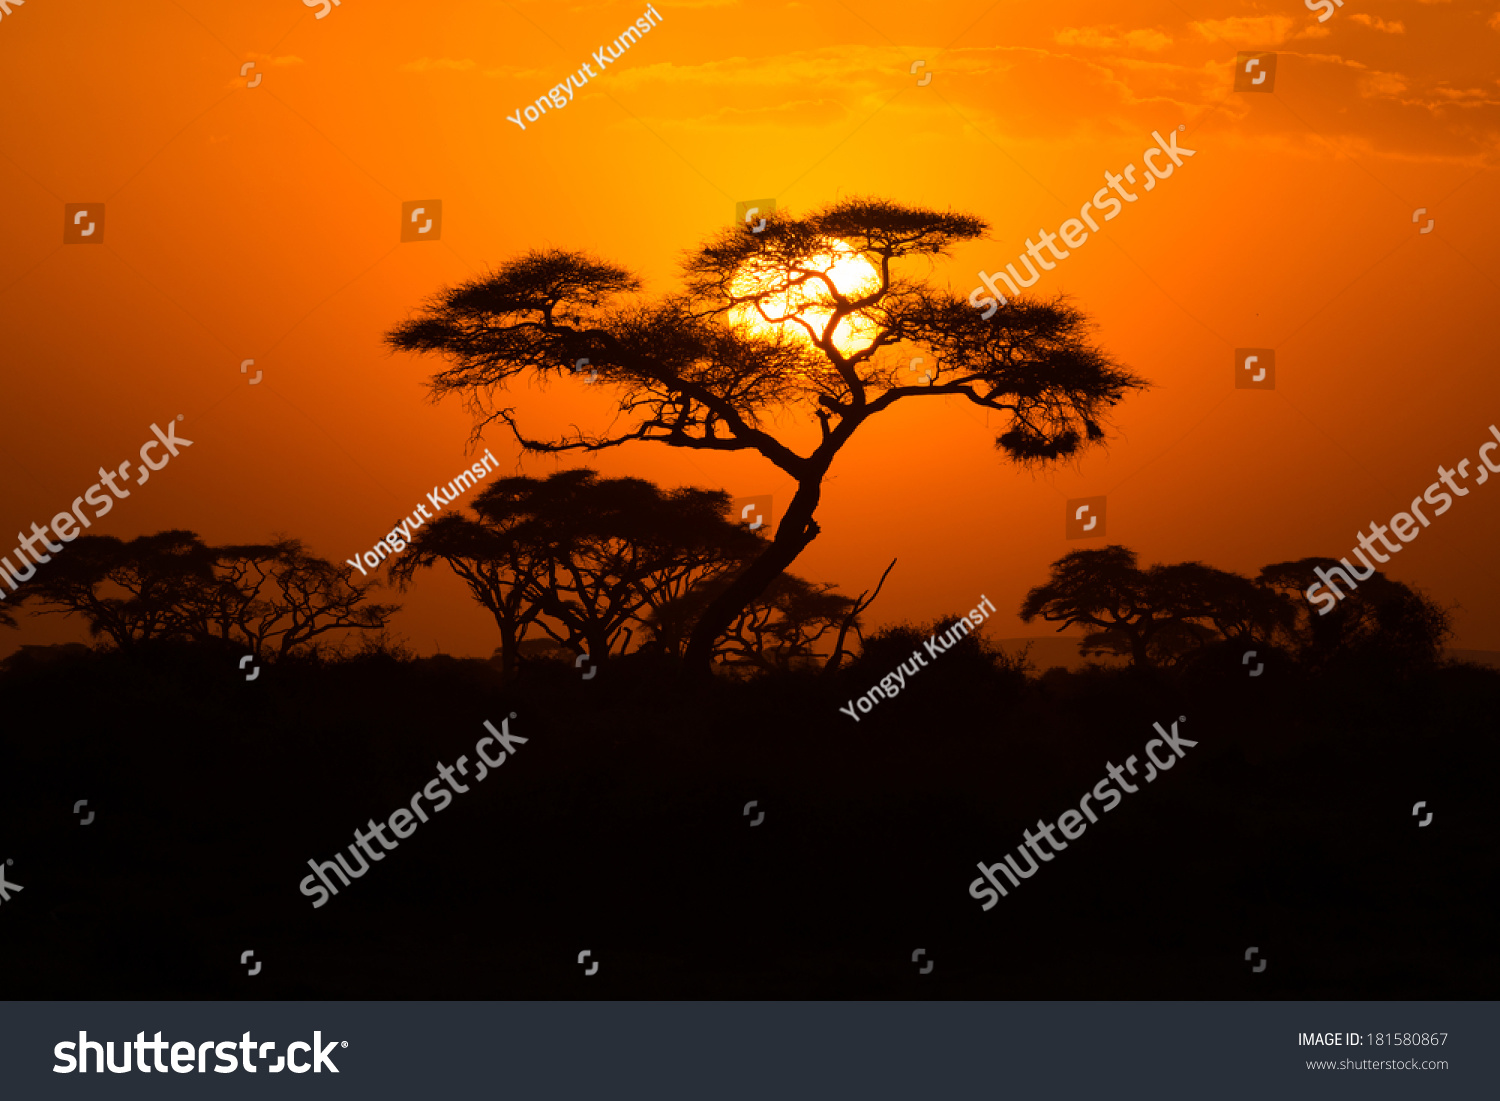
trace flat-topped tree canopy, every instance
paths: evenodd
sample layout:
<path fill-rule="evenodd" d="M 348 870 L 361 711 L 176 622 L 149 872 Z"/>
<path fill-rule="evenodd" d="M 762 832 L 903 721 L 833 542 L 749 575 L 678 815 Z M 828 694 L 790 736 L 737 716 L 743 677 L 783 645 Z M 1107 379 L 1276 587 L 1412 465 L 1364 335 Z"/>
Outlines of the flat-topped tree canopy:
<path fill-rule="evenodd" d="M 409 551 L 391 566 L 391 578 L 404 589 L 418 570 L 446 563 L 491 613 L 500 632 L 502 668 L 508 673 L 515 671 L 527 629 L 533 624 L 560 644 L 601 664 L 625 647 L 659 607 L 679 601 L 693 589 L 741 567 L 760 553 L 764 539 L 730 518 L 730 497 L 722 491 L 689 487 L 665 490 L 639 478 L 605 478 L 588 469 L 558 471 L 544 479 L 516 475 L 491 482 L 471 503 L 478 520 L 454 512 L 441 515 L 413 536 Z"/>
<path fill-rule="evenodd" d="M 392 329 L 386 340 L 395 349 L 442 355 L 449 364 L 430 379 L 434 398 L 459 393 L 476 413 L 475 438 L 493 421 L 504 422 L 525 450 L 536 452 L 595 451 L 641 440 L 698 450 L 756 451 L 792 477 L 799 487 L 766 554 L 731 584 L 695 635 L 689 658 L 706 671 L 711 642 L 817 534 L 814 512 L 823 478 L 836 455 L 862 422 L 906 398 L 957 397 L 1007 417 L 995 443 L 1013 462 L 1038 463 L 1069 456 L 1104 437 L 1104 416 L 1128 393 L 1147 385 L 1091 341 L 1087 317 L 1065 301 L 1015 300 L 988 319 L 955 294 L 922 278 L 957 244 L 984 236 L 988 226 L 977 217 L 870 198 L 847 198 L 799 217 L 783 210 L 767 216 L 764 225 L 723 228 L 684 257 L 682 290 L 651 299 L 630 270 L 586 253 L 556 249 L 532 251 L 508 261 L 491 273 L 441 292 L 414 318 Z M 613 428 L 540 439 L 524 433 L 513 410 L 494 401 L 514 377 L 572 376 L 610 387 L 619 399 Z M 770 414 L 802 410 L 821 430 L 817 445 L 803 454 L 777 436 Z M 920 349 L 935 362 L 922 381 L 876 356 L 897 345 Z"/>
<path fill-rule="evenodd" d="M 906 397 L 953 395 L 1011 416 L 996 444 L 1016 460 L 1055 459 L 1103 437 L 1102 414 L 1143 382 L 1087 340 L 1086 316 L 1066 303 L 1018 300 L 988 320 L 959 296 L 897 272 L 903 260 L 946 256 L 955 243 L 983 236 L 987 225 L 973 216 L 920 209 L 883 200 L 850 198 L 799 219 L 783 211 L 769 215 L 762 233 L 741 225 L 724 229 L 684 258 L 684 292 L 654 301 L 640 300 L 641 280 L 624 268 L 579 252 L 555 249 L 525 253 L 488 274 L 437 294 L 420 316 L 394 328 L 386 340 L 395 349 L 443 354 L 452 365 L 432 376 L 434 397 L 457 392 L 471 401 L 483 424 L 504 420 L 524 446 L 535 451 L 596 450 L 638 439 L 709 450 L 757 450 L 792 474 L 798 457 L 762 429 L 764 412 L 806 404 L 823 423 L 825 439 L 842 423 L 857 423 Z M 509 411 L 486 403 L 515 376 L 526 373 L 587 376 L 614 387 L 630 426 L 617 434 L 577 434 L 554 440 L 530 439 Z M 882 349 L 904 343 L 926 348 L 938 365 L 931 380 L 914 385 L 876 357 Z M 856 282 L 831 270 L 842 257 L 857 257 L 869 276 Z M 839 340 L 841 323 L 859 328 L 864 338 Z"/>

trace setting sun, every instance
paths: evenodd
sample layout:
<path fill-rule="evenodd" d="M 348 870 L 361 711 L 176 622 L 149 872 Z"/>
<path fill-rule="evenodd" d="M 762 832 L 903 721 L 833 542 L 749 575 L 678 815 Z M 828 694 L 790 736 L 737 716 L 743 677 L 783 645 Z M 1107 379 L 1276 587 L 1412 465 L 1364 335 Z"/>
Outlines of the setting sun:
<path fill-rule="evenodd" d="M 804 322 L 819 338 L 825 333 L 833 311 L 827 287 L 821 278 L 804 278 L 811 275 L 827 275 L 842 296 L 853 298 L 870 292 L 880 285 L 877 270 L 866 258 L 842 241 L 828 240 L 826 249 L 791 266 L 751 260 L 742 266 L 729 288 L 736 298 L 759 295 L 758 301 L 735 307 L 729 314 L 731 321 L 758 336 L 771 336 L 784 329 L 810 340 L 807 330 L 795 322 Z M 833 333 L 833 343 L 841 353 L 848 355 L 870 345 L 876 334 L 876 325 L 866 317 L 851 315 L 842 319 Z"/>

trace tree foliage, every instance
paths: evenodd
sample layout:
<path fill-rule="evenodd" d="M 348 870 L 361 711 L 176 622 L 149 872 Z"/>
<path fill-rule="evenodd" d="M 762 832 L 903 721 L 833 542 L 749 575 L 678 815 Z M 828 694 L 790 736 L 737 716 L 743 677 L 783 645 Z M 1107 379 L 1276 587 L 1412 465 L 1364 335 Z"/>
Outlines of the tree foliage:
<path fill-rule="evenodd" d="M 808 668 L 825 663 L 828 657 L 819 650 L 820 644 L 835 641 L 844 625 L 858 629 L 857 600 L 837 592 L 832 584 L 817 585 L 790 573 L 783 573 L 739 614 L 714 645 L 714 660 L 723 666 L 743 671 L 766 672 Z M 691 589 L 678 598 L 655 608 L 648 622 L 652 640 L 673 656 L 681 656 L 691 631 L 703 611 L 733 577 L 722 575 Z"/>
<path fill-rule="evenodd" d="M 1326 571 L 1341 564 L 1332 558 L 1312 557 L 1265 566 L 1259 574 L 1259 585 L 1284 594 L 1297 613 L 1285 630 L 1285 641 L 1307 667 L 1317 669 L 1376 663 L 1395 669 L 1408 669 L 1437 662 L 1452 631 L 1451 613 L 1421 593 L 1376 571 L 1322 615 L 1304 595 L 1319 580 L 1315 571 L 1321 567 Z"/>
<path fill-rule="evenodd" d="M 125 542 L 110 536 L 79 535 L 27 588 L 40 614 L 82 615 L 88 622 L 90 634 L 124 650 L 158 638 L 232 642 L 260 656 L 277 657 L 310 648 L 331 632 L 382 630 L 397 608 L 371 601 L 371 586 L 353 584 L 337 566 L 308 552 L 299 541 L 283 538 L 271 544 L 212 547 L 191 531 L 170 530 Z"/>
<path fill-rule="evenodd" d="M 1060 624 L 1059 630 L 1078 625 L 1094 628 L 1080 642 L 1080 653 L 1126 655 L 1139 667 L 1170 668 L 1209 644 L 1227 642 L 1287 652 L 1306 668 L 1315 669 L 1350 660 L 1388 659 L 1393 666 L 1408 668 L 1437 660 L 1450 630 L 1449 614 L 1423 595 L 1376 572 L 1322 616 L 1303 595 L 1317 580 L 1315 569 L 1336 565 L 1333 559 L 1311 558 L 1266 566 L 1254 580 L 1195 562 L 1139 568 L 1135 552 L 1120 545 L 1071 552 L 1054 563 L 1049 581 L 1029 591 L 1019 611 L 1024 623 L 1039 618 Z"/>
<path fill-rule="evenodd" d="M 392 566 L 392 577 L 403 587 L 411 583 L 416 570 L 446 563 L 492 614 L 501 633 L 502 666 L 509 672 L 516 668 L 522 642 L 532 626 L 561 645 L 601 663 L 624 650 L 655 613 L 709 582 L 741 568 L 762 549 L 763 539 L 728 518 L 730 499 L 724 492 L 688 488 L 666 491 L 638 478 L 602 478 L 590 470 L 570 470 L 544 478 L 516 477 L 493 481 L 472 502 L 477 519 L 449 513 L 418 532 L 406 554 Z"/>

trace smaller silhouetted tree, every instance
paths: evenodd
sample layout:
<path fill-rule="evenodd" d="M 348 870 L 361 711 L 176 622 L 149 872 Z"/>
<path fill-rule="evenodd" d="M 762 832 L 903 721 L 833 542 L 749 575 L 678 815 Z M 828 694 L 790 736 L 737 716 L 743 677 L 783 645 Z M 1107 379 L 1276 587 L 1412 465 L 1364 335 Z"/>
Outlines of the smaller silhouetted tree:
<path fill-rule="evenodd" d="M 740 671 L 784 671 L 823 663 L 827 659 L 818 652 L 818 644 L 844 626 L 857 626 L 857 600 L 836 592 L 832 584 L 817 585 L 792 574 L 783 574 L 736 617 L 714 646 L 715 662 Z M 700 614 L 732 579 L 732 574 L 721 574 L 655 610 L 649 623 L 652 639 L 670 654 L 681 656 Z"/>
<path fill-rule="evenodd" d="M 397 607 L 370 602 L 371 587 L 351 584 L 336 565 L 310 554 L 297 540 L 285 539 L 266 545 L 211 547 L 191 531 L 171 530 L 125 542 L 111 536 L 80 536 L 39 575 L 30 590 L 41 614 L 83 615 L 93 637 L 108 639 L 117 649 L 128 650 L 153 639 L 233 642 L 264 656 L 281 656 L 316 644 L 314 640 L 338 630 L 383 630 Z"/>
<path fill-rule="evenodd" d="M 1422 593 L 1377 571 L 1344 595 L 1333 608 L 1321 612 L 1305 595 L 1312 586 L 1322 584 L 1315 571 L 1320 567 L 1327 571 L 1341 564 L 1330 558 L 1313 557 L 1265 566 L 1259 575 L 1260 584 L 1283 595 L 1294 612 L 1282 635 L 1283 643 L 1303 665 L 1315 669 L 1380 665 L 1392 670 L 1411 670 L 1437 663 L 1452 632 L 1451 614 Z"/>
<path fill-rule="evenodd" d="M 457 513 L 444 513 L 418 531 L 404 555 L 391 564 L 391 578 L 403 591 L 411 585 L 417 570 L 444 563 L 463 581 L 478 602 L 490 612 L 502 640 L 497 652 L 504 675 L 514 675 L 523 652 L 522 639 L 542 609 L 535 597 L 535 585 L 546 564 L 546 544 L 533 545 L 524 529 L 525 516 L 507 506 L 491 509 L 485 491 L 474 503 L 482 518 L 477 521 Z"/>
<path fill-rule="evenodd" d="M 1073 551 L 1053 564 L 1050 581 L 1029 591 L 1019 613 L 1023 622 L 1030 623 L 1036 618 L 1059 623 L 1059 631 L 1081 624 L 1095 628 L 1083 641 L 1098 648 L 1118 648 L 1129 654 L 1137 665 L 1147 667 L 1155 665 L 1148 645 L 1161 624 L 1156 611 L 1147 604 L 1144 573 L 1138 568 L 1136 552 L 1115 544 L 1104 548 Z"/>
<path fill-rule="evenodd" d="M 300 541 L 283 537 L 273 544 L 214 548 L 215 582 L 207 609 L 216 613 L 216 618 L 203 617 L 195 625 L 199 637 L 210 634 L 202 628 L 214 625 L 217 637 L 243 642 L 258 655 L 282 656 L 320 644 L 314 641 L 332 633 L 350 630 L 383 634 L 399 606 L 372 602 L 373 584 L 358 585 L 347 576 L 348 571 L 307 551 Z"/>
<path fill-rule="evenodd" d="M 1227 571 L 1193 562 L 1138 568 L 1136 553 L 1123 546 L 1111 545 L 1104 548 L 1074 551 L 1053 563 L 1051 580 L 1029 591 L 1020 611 L 1024 623 L 1039 618 L 1060 623 L 1059 631 L 1078 624 L 1096 628 L 1081 640 L 1080 653 L 1127 655 L 1136 666 L 1150 668 L 1174 667 L 1187 655 L 1219 639 L 1268 645 L 1294 621 L 1296 613 L 1285 593 Z"/>
<path fill-rule="evenodd" d="M 592 470 L 561 471 L 544 479 L 517 477 L 493 481 L 471 504 L 479 519 L 446 514 L 418 533 L 407 553 L 392 566 L 392 577 L 404 588 L 418 570 L 445 561 L 493 615 L 501 633 L 502 669 L 514 673 L 528 628 L 533 625 L 563 647 L 601 662 L 628 648 L 635 634 L 658 611 L 708 580 L 731 573 L 761 551 L 763 539 L 728 518 L 730 499 L 724 492 L 687 488 L 665 491 L 639 478 L 602 479 Z"/>
<path fill-rule="evenodd" d="M 1266 566 L 1254 580 L 1194 562 L 1138 568 L 1135 552 L 1115 544 L 1104 548 L 1071 552 L 1053 564 L 1051 580 L 1029 592 L 1020 610 L 1025 623 L 1037 618 L 1062 623 L 1060 629 L 1079 624 L 1096 628 L 1080 642 L 1082 654 L 1127 654 L 1138 667 L 1171 668 L 1189 654 L 1218 641 L 1284 650 L 1308 670 L 1338 667 L 1410 671 L 1439 661 L 1452 624 L 1448 612 L 1420 593 L 1375 571 L 1334 606 L 1321 612 L 1306 596 L 1308 589 L 1322 584 L 1315 571 L 1340 565 L 1331 558 L 1309 558 Z"/>
<path fill-rule="evenodd" d="M 184 638 L 190 633 L 184 607 L 196 590 L 213 584 L 213 554 L 195 533 L 172 529 L 126 542 L 111 536 L 80 535 L 35 578 L 32 591 L 39 614 L 82 615 L 88 623 L 91 637 L 108 639 L 117 649 L 128 650 L 151 639 Z"/>

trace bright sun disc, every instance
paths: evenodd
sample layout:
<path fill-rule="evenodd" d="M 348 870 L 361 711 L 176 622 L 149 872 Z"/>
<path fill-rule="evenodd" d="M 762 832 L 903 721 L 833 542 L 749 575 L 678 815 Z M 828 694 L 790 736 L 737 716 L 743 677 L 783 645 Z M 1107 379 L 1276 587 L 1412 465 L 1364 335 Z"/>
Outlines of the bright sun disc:
<path fill-rule="evenodd" d="M 819 280 L 789 288 L 790 278 L 796 274 L 751 260 L 744 264 L 730 283 L 730 292 L 736 297 L 774 290 L 760 301 L 759 309 L 754 305 L 737 306 L 728 313 L 731 322 L 758 336 L 773 336 L 784 330 L 808 339 L 806 330 L 790 320 L 797 317 L 808 324 L 820 337 L 825 334 L 832 312 L 827 288 Z M 830 240 L 826 249 L 798 263 L 799 270 L 826 273 L 842 295 L 854 298 L 878 288 L 880 275 L 871 263 L 844 242 Z M 832 344 L 846 356 L 870 345 L 876 334 L 876 326 L 866 318 L 852 315 L 843 318 L 833 333 Z"/>

